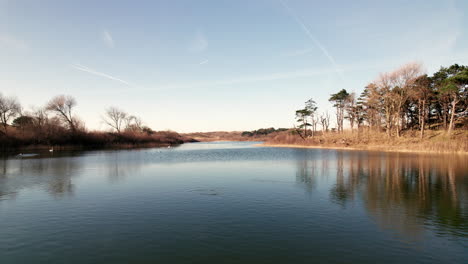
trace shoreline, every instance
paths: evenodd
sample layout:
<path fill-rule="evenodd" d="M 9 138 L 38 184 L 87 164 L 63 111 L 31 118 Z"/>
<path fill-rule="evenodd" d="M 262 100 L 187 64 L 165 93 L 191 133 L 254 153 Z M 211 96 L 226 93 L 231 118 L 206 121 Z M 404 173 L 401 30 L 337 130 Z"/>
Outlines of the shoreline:
<path fill-rule="evenodd" d="M 468 155 L 468 152 L 443 152 L 427 150 L 421 150 L 399 149 L 391 149 L 391 146 L 367 147 L 355 147 L 330 146 L 308 145 L 284 144 L 280 144 L 263 143 L 259 144 L 255 144 L 254 146 L 261 147 L 271 147 L 290 148 L 313 149 L 326 149 L 339 150 L 362 151 L 375 151 L 382 152 L 405 153 L 413 153 L 426 154 L 459 155 Z"/>
<path fill-rule="evenodd" d="M 116 144 L 112 144 L 101 146 L 97 145 L 95 146 L 73 145 L 70 144 L 66 145 L 35 145 L 23 146 L 12 148 L 6 148 L 0 149 L 0 156 L 6 154 L 15 153 L 19 151 L 27 153 L 36 151 L 39 152 L 48 152 L 50 148 L 56 151 L 81 151 L 104 150 L 128 150 L 135 149 L 158 148 L 164 148 L 168 146 L 177 146 L 191 142 L 185 142 L 177 144 L 165 143 L 150 143 L 132 144 L 124 143 Z"/>

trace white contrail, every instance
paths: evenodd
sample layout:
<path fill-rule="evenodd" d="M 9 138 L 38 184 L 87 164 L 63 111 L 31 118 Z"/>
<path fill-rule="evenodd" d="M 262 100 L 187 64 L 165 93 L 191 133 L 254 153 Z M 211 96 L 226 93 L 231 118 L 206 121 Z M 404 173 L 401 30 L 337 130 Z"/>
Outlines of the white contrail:
<path fill-rule="evenodd" d="M 304 77 L 308 77 L 317 75 L 326 74 L 334 71 L 334 69 L 317 69 L 309 68 L 295 71 L 287 72 L 281 72 L 273 73 L 262 75 L 258 75 L 242 76 L 237 78 L 221 80 L 191 82 L 187 84 L 163 85 L 156 90 L 167 90 L 190 89 L 198 88 L 215 87 L 247 83 L 278 80 L 299 78 Z"/>
<path fill-rule="evenodd" d="M 303 23 L 300 17 L 289 7 L 285 1 L 281 0 L 279 0 L 288 12 L 293 18 L 301 27 L 306 34 L 312 41 L 322 52 L 327 58 L 335 69 L 336 72 L 341 76 L 342 76 L 342 74 L 332 55 L 327 50 L 310 31 L 307 26 Z"/>
<path fill-rule="evenodd" d="M 259 82 L 265 82 L 279 80 L 299 78 L 309 77 L 319 75 L 328 74 L 336 71 L 332 67 L 328 69 L 326 68 L 314 69 L 316 68 L 308 68 L 294 71 L 286 72 L 280 72 L 272 73 L 261 75 L 255 75 L 241 76 L 236 78 L 205 81 L 193 81 L 188 83 L 164 84 L 159 85 L 155 87 L 138 87 L 132 86 L 140 91 L 157 91 L 180 90 L 214 87 L 219 87 L 239 84 Z M 119 92 L 128 92 L 128 90 L 122 90 Z"/>
<path fill-rule="evenodd" d="M 134 86 L 134 85 L 128 82 L 118 78 L 112 76 L 101 72 L 96 71 L 85 66 L 78 64 L 71 64 L 70 66 L 74 68 L 75 69 L 85 72 L 95 75 L 99 76 L 112 80 L 117 81 L 129 86 Z"/>

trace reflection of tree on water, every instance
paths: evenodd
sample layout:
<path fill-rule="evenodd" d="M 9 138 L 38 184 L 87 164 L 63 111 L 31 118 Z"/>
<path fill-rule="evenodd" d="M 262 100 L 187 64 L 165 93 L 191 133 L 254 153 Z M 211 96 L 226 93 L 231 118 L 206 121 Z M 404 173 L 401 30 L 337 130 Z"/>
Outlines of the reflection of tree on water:
<path fill-rule="evenodd" d="M 0 164 L 1 177 L 0 178 L 0 197 L 8 197 L 12 198 L 12 194 L 15 194 L 23 189 L 39 187 L 39 188 L 43 188 L 54 196 L 59 197 L 65 195 L 73 194 L 74 186 L 72 180 L 72 175 L 77 175 L 72 171 L 75 171 L 81 167 L 81 163 L 77 159 L 69 158 L 60 158 L 58 159 L 11 159 L 3 160 Z"/>
<path fill-rule="evenodd" d="M 331 157 L 324 157 L 320 151 L 310 151 L 304 150 L 297 152 L 298 166 L 296 176 L 296 181 L 304 185 L 308 190 L 312 190 L 317 184 L 318 177 L 334 177 L 335 182 L 330 191 L 330 200 L 344 207 L 349 203 L 358 199 L 362 201 L 370 216 L 377 220 L 380 226 L 401 232 L 406 235 L 417 236 L 422 235 L 426 225 L 437 227 L 439 233 L 445 233 L 449 232 L 458 236 L 465 234 L 468 230 L 468 175 L 468 165 L 464 156 L 451 156 L 364 152 L 336 151 Z"/>
<path fill-rule="evenodd" d="M 345 163 L 347 161 L 344 157 L 345 153 L 341 151 L 338 151 L 336 157 L 336 183 L 330 191 L 331 200 L 345 207 L 347 202 L 353 199 L 357 190 L 357 188 L 360 182 L 359 178 L 362 167 L 361 165 L 362 159 L 357 157 L 357 161 L 346 164 L 350 169 L 345 168 Z M 359 154 L 353 153 L 357 156 Z"/>
<path fill-rule="evenodd" d="M 315 166 L 317 162 L 316 160 L 307 160 L 306 159 L 298 161 L 298 169 L 296 173 L 296 182 L 300 183 L 300 184 L 305 186 L 306 190 L 311 190 L 315 187 L 316 183 L 316 182 L 315 178 L 317 174 L 316 170 L 316 166 Z"/>
<path fill-rule="evenodd" d="M 141 167 L 144 161 L 144 157 L 138 155 L 142 155 L 140 152 L 132 153 L 132 158 L 131 160 L 127 152 L 123 152 L 115 151 L 117 152 L 108 153 L 106 156 L 103 169 L 104 169 L 110 183 L 117 183 L 122 181 L 128 176 L 137 172 Z"/>
<path fill-rule="evenodd" d="M 66 195 L 72 195 L 75 187 L 73 183 L 74 178 L 79 177 L 83 171 L 82 169 L 87 166 L 91 166 L 92 170 L 86 170 L 87 172 L 94 171 L 98 175 L 107 175 L 109 182 L 114 183 L 122 181 L 126 176 L 137 172 L 145 162 L 144 153 L 137 151 L 106 151 L 102 152 L 94 152 L 90 159 L 81 152 L 64 153 L 58 156 L 54 153 L 54 157 L 48 158 L 16 159 L 4 159 L 0 160 L 0 199 L 13 199 L 14 195 L 24 189 L 39 188 L 45 190 L 55 197 L 60 197 Z"/>
<path fill-rule="evenodd" d="M 7 173 L 7 159 L 5 158 L 1 158 L 0 161 L 0 179 L 2 179 L 6 177 Z"/>
<path fill-rule="evenodd" d="M 415 187 L 417 187 L 414 183 L 414 171 L 419 169 L 417 164 L 407 163 L 402 163 L 400 155 L 396 154 L 391 156 L 383 156 L 372 157 L 367 161 L 368 171 L 364 176 L 368 179 L 362 194 L 364 205 L 382 227 L 395 229 L 408 235 L 417 236 L 421 234 L 423 229 L 422 224 L 415 209 L 417 208 L 416 203 L 424 202 L 422 198 Z"/>
<path fill-rule="evenodd" d="M 297 162 L 296 182 L 303 186 L 309 191 L 313 190 L 317 184 L 317 177 L 320 175 L 324 175 L 325 171 L 328 170 L 328 158 L 322 158 L 315 152 L 311 152 L 307 150 L 297 149 L 295 153 Z"/>
<path fill-rule="evenodd" d="M 421 156 L 412 158 L 401 155 L 394 155 L 394 158 L 389 157 L 386 161 L 383 168 L 375 168 L 376 175 L 369 175 L 370 182 L 364 197 L 365 204 L 370 213 L 382 220 L 387 220 L 390 226 L 399 220 L 405 227 L 407 222 L 416 222 L 421 226 L 425 221 L 438 227 L 439 231 L 457 233 L 461 230 L 468 228 L 467 209 L 461 202 L 460 196 L 466 196 L 467 189 L 466 178 L 467 167 L 462 157 L 428 157 Z M 391 212 L 397 209 L 402 212 L 399 219 Z"/>

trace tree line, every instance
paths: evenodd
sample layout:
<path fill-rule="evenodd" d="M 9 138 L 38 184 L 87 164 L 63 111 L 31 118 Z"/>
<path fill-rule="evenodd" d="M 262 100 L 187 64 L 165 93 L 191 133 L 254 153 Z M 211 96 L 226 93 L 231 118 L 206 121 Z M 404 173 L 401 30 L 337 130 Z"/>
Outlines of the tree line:
<path fill-rule="evenodd" d="M 241 134 L 241 136 L 246 137 L 265 136 L 276 132 L 281 132 L 289 130 L 286 128 L 280 128 L 276 129 L 273 127 L 269 127 L 271 128 L 263 128 L 255 130 L 249 131 L 243 131 Z"/>
<path fill-rule="evenodd" d="M 344 89 L 330 96 L 329 100 L 336 110 L 336 127 L 331 130 L 342 133 L 344 128 L 344 119 L 348 120 L 351 131 L 355 130 L 359 131 L 364 127 L 374 131 L 384 131 L 388 137 L 400 137 L 403 130 L 418 130 L 420 138 L 424 138 L 425 129 L 445 129 L 449 136 L 457 125 L 466 128 L 468 116 L 468 67 L 456 64 L 446 67 L 442 67 L 431 76 L 424 74 L 421 64 L 415 63 L 408 63 L 391 72 L 382 73 L 372 82 L 367 85 L 359 96 Z M 323 133 L 329 131 L 330 117 L 327 113 L 318 114 L 316 102 L 310 99 L 305 102 L 305 107 L 296 111 L 296 120 L 298 124 L 296 131 L 303 137 L 313 136 L 317 129 L 317 125 L 321 125 Z"/>
<path fill-rule="evenodd" d="M 77 132 L 86 130 L 84 123 L 75 115 L 75 109 L 77 102 L 75 98 L 71 96 L 60 95 L 53 98 L 43 107 L 35 108 L 29 111 L 24 111 L 18 100 L 13 96 L 8 97 L 0 94 L 0 119 L 3 129 L 2 133 L 7 134 L 9 127 L 13 127 L 19 129 L 33 128 L 40 129 L 46 126 L 54 126 L 67 129 L 71 132 Z M 109 107 L 105 112 L 102 121 L 118 134 L 124 131 L 147 131 L 151 129 L 143 125 L 140 118 L 136 116 L 131 115 L 116 107 Z"/>
<path fill-rule="evenodd" d="M 108 133 L 96 132 L 98 131 L 89 132 L 86 128 L 85 124 L 75 113 L 77 102 L 74 97 L 63 95 L 55 96 L 42 107 L 33 107 L 29 110 L 24 110 L 16 97 L 0 95 L 0 143 L 7 145 L 31 145 L 70 144 L 101 145 L 111 143 L 137 143 L 160 142 L 180 143 L 185 140 L 181 136 L 174 132 L 166 132 L 165 136 L 155 135 L 156 132 L 147 126 L 143 125 L 141 118 L 126 112 L 118 108 L 113 106 L 106 109 L 102 117 L 102 122 L 107 125 L 112 132 Z M 111 139 L 108 134 L 115 135 Z"/>

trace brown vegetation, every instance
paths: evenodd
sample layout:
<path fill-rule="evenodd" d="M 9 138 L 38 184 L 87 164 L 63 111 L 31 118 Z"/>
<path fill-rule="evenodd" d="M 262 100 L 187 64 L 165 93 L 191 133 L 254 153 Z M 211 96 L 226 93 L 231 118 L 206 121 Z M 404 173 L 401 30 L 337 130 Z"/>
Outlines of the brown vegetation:
<path fill-rule="evenodd" d="M 358 99 L 354 93 L 349 94 L 344 88 L 331 96 L 329 100 L 336 109 L 336 127 L 329 130 L 329 121 L 326 114 L 322 114 L 320 120 L 322 131 L 317 133 L 317 127 L 316 108 L 311 98 L 305 104 L 305 108 L 296 111 L 296 120 L 299 126 L 288 133 L 283 133 L 266 140 L 267 144 L 275 144 L 323 147 L 341 147 L 367 149 L 444 152 L 468 152 L 468 66 L 462 66 L 455 64 L 449 67 L 443 67 L 431 76 L 423 74 L 421 64 L 409 63 L 393 71 L 380 74 L 376 80 L 367 85 Z M 344 130 L 344 119 L 349 120 L 350 130 Z"/>
<path fill-rule="evenodd" d="M 54 147 L 55 149 L 66 148 L 94 148 L 117 147 L 144 146 L 158 146 L 175 145 L 194 141 L 193 139 L 185 137 L 173 131 L 154 131 L 150 133 L 142 132 L 136 132 L 128 131 L 120 133 L 96 131 L 79 131 L 71 134 L 67 130 L 57 129 L 52 133 L 47 133 L 43 136 L 39 136 L 33 132 L 29 131 L 22 131 L 12 127 L 7 135 L 0 132 L 0 150 L 5 150 L 19 148 L 47 148 Z"/>
<path fill-rule="evenodd" d="M 418 130 L 406 131 L 402 132 L 401 137 L 397 138 L 395 137 L 389 138 L 385 132 L 378 132 L 372 131 L 367 128 L 363 128 L 360 132 L 347 130 L 342 133 L 330 132 L 325 133 L 320 132 L 314 137 L 310 137 L 303 139 L 293 130 L 268 138 L 263 145 L 270 146 L 305 147 L 316 148 L 328 148 L 351 149 L 373 150 L 386 151 L 419 152 L 448 153 L 468 153 L 468 131 L 464 130 L 456 130 L 450 137 L 442 130 L 432 130 L 428 131 L 423 139 L 418 138 Z"/>
<path fill-rule="evenodd" d="M 174 131 L 154 131 L 149 127 L 142 125 L 140 118 L 126 113 L 114 107 L 109 108 L 106 112 L 106 122 L 115 132 L 91 131 L 87 130 L 84 123 L 75 114 L 75 107 L 77 103 L 73 97 L 60 95 L 55 97 L 48 102 L 45 107 L 34 108 L 30 111 L 23 112 L 19 102 L 13 97 L 5 97 L 0 94 L 0 112 L 2 128 L 0 132 L 0 150 L 5 150 L 17 148 L 38 148 L 49 147 L 61 148 L 65 147 L 94 148 L 124 146 L 124 147 L 149 145 L 154 146 L 180 144 L 195 140 L 182 136 Z"/>

